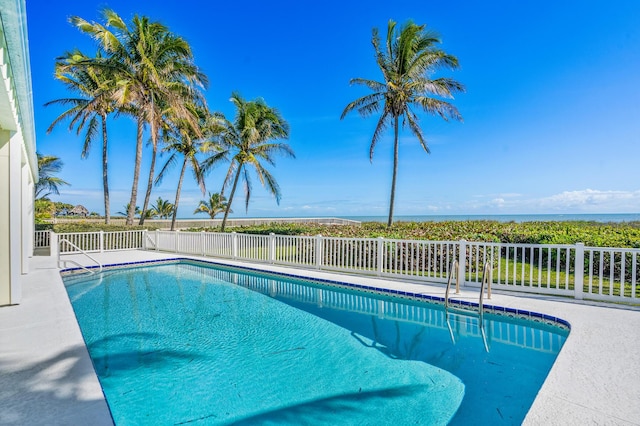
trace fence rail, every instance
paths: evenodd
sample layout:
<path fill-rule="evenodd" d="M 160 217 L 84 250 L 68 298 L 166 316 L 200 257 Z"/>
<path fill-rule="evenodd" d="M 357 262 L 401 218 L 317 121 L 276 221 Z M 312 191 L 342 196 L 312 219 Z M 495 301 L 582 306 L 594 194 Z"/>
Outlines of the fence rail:
<path fill-rule="evenodd" d="M 132 231 L 94 232 L 52 234 L 52 245 L 57 246 L 57 253 L 62 254 L 78 253 L 80 251 L 68 244 L 58 244 L 61 239 L 67 240 L 75 246 L 88 253 L 97 252 L 129 250 L 140 249 L 145 248 L 145 230 L 136 230 Z"/>
<path fill-rule="evenodd" d="M 315 236 L 256 235 L 235 233 L 179 232 L 159 231 L 134 231 L 51 234 L 51 247 L 58 247 L 58 236 L 66 239 L 87 252 L 139 249 L 147 249 L 203 256 L 215 257 L 375 276 L 445 283 L 454 260 L 459 262 L 457 273 L 463 286 L 481 287 L 483 265 L 488 261 L 492 275 L 492 288 L 497 289 L 617 302 L 640 303 L 640 249 L 620 248 L 586 247 L 581 243 L 570 245 L 514 244 L 480 242 L 404 240 L 377 238 L 343 238 Z M 59 249 L 62 254 L 75 252 L 67 246 Z"/>

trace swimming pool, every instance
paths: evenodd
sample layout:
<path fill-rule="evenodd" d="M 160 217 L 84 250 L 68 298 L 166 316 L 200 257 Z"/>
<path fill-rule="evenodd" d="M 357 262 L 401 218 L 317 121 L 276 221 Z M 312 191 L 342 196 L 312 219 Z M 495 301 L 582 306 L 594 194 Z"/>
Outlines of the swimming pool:
<path fill-rule="evenodd" d="M 540 315 L 537 322 L 507 317 L 513 313 L 484 314 L 484 339 L 477 316 L 457 311 L 446 313 L 442 306 L 393 294 L 366 293 L 337 285 L 189 261 L 173 261 L 163 265 L 109 270 L 94 276 L 64 276 L 65 284 L 116 424 L 510 424 L 522 422 L 568 333 L 567 329 L 546 323 Z"/>

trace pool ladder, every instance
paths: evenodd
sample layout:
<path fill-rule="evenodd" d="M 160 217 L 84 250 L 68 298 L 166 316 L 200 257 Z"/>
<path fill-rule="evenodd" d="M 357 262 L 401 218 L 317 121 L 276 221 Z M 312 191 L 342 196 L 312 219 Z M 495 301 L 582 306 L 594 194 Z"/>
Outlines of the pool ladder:
<path fill-rule="evenodd" d="M 489 352 L 489 347 L 484 325 L 483 315 L 484 311 L 483 305 L 484 301 L 484 294 L 485 284 L 487 287 L 487 299 L 491 299 L 492 268 L 489 262 L 485 262 L 483 268 L 482 280 L 480 289 L 478 309 L 480 331 L 483 341 L 484 346 L 486 351 Z M 445 292 L 445 298 L 444 302 L 445 308 L 445 318 L 452 342 L 455 344 L 455 337 L 449 319 L 449 308 L 450 310 L 449 296 L 453 275 L 456 275 L 456 286 L 455 295 L 460 293 L 459 283 L 460 285 L 459 260 L 454 260 L 449 271 L 449 275 Z"/>

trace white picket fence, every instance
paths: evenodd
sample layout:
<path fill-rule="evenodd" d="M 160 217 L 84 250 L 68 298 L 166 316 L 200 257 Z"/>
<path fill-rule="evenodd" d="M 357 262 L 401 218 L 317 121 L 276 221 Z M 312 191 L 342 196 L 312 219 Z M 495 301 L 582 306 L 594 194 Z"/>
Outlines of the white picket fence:
<path fill-rule="evenodd" d="M 34 248 L 46 248 L 50 247 L 50 239 L 51 231 L 47 230 L 38 230 L 34 231 Z"/>
<path fill-rule="evenodd" d="M 316 236 L 260 235 L 225 233 L 153 231 L 148 234 L 146 248 L 163 251 L 341 272 L 443 283 L 447 281 L 453 261 L 459 260 L 459 275 L 463 286 L 480 287 L 485 261 L 492 265 L 492 288 L 497 289 L 607 301 L 640 303 L 640 249 L 586 247 L 581 243 L 569 245 L 515 244 L 457 241 L 398 240 L 379 238 L 343 238 Z"/>
<path fill-rule="evenodd" d="M 626 303 L 640 304 L 640 249 L 587 247 L 580 243 L 570 245 L 515 244 L 457 241 L 402 240 L 378 238 L 343 238 L 316 236 L 259 235 L 232 233 L 152 231 L 121 231 L 57 234 L 51 233 L 51 247 L 58 247 L 60 254 L 77 253 L 76 246 L 88 253 L 109 251 L 143 249 L 281 265 L 409 280 L 445 283 L 450 273 L 454 272 L 460 277 L 462 286 L 480 287 L 483 268 L 488 261 L 492 272 L 492 288 L 497 289 Z M 455 259 L 459 262 L 458 271 L 449 271 Z"/>
<path fill-rule="evenodd" d="M 101 231 L 95 232 L 73 233 L 51 233 L 51 245 L 58 248 L 57 254 L 70 254 L 82 251 L 89 253 L 113 251 L 143 249 L 146 230 L 135 230 L 131 231 L 121 231 L 107 232 Z"/>

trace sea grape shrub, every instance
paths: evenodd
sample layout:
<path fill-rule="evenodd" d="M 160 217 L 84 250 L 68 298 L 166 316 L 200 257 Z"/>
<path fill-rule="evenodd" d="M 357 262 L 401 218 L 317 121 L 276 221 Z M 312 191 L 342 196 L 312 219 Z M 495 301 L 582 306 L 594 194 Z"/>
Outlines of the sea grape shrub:
<path fill-rule="evenodd" d="M 404 240 L 457 241 L 462 239 L 472 242 L 498 242 L 516 244 L 573 244 L 581 242 L 586 246 L 607 247 L 640 248 L 640 222 L 618 223 L 603 223 L 578 221 L 556 222 L 525 222 L 521 223 L 489 221 L 447 221 L 443 222 L 396 222 L 388 229 L 384 223 L 374 222 L 365 222 L 360 225 L 280 224 L 230 228 L 229 231 L 267 235 L 271 233 L 286 235 L 303 235 L 310 236 L 321 235 L 329 237 L 358 238 L 382 238 Z"/>

